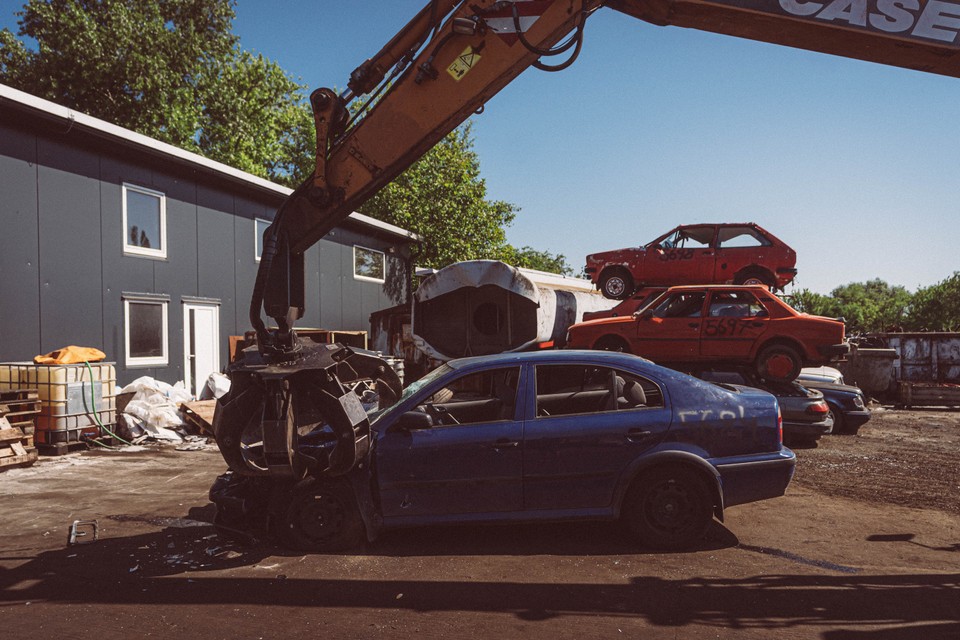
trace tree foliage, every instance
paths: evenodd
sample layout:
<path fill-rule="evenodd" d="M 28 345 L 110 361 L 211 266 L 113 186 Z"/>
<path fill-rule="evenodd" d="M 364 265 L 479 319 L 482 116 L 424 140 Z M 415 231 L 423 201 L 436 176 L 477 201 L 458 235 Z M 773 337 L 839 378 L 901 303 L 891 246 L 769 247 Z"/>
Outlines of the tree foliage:
<path fill-rule="evenodd" d="M 573 275 L 574 271 L 563 254 L 553 254 L 548 251 L 542 251 L 526 246 L 519 249 L 507 244 L 501 255 L 502 260 L 513 266 L 539 270 L 564 275 Z"/>
<path fill-rule="evenodd" d="M 451 133 L 396 179 L 361 207 L 362 213 L 413 231 L 423 237 L 414 257 L 418 266 L 440 268 L 456 261 L 478 259 L 498 259 L 502 256 L 506 242 L 504 229 L 515 217 L 516 208 L 507 202 L 487 200 L 486 183 L 480 176 L 479 159 L 473 150 L 470 127 L 468 123 Z"/>
<path fill-rule="evenodd" d="M 952 276 L 935 285 L 919 289 L 912 298 L 911 309 L 905 325 L 906 329 L 916 331 L 960 331 L 960 272 L 954 272 Z"/>
<path fill-rule="evenodd" d="M 232 0 L 29 0 L 19 13 L 19 39 L 9 30 L 0 31 L 0 82 L 266 178 L 288 183 L 294 160 L 289 154 L 306 134 L 301 130 L 312 127 L 302 88 L 275 63 L 241 50 L 231 28 L 235 14 Z"/>
<path fill-rule="evenodd" d="M 910 310 L 913 297 L 904 287 L 890 285 L 879 278 L 861 283 L 851 283 L 835 288 L 828 297 L 805 289 L 793 295 L 789 301 L 797 310 L 816 315 L 831 317 L 844 317 L 848 333 L 865 333 L 891 331 L 904 326 Z"/>

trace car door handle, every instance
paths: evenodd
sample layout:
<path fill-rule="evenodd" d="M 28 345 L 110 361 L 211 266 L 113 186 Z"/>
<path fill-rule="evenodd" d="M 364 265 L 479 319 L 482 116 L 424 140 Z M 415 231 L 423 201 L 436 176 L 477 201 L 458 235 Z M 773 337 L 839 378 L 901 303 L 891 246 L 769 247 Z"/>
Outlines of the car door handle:
<path fill-rule="evenodd" d="M 628 430 L 627 435 L 627 440 L 633 442 L 637 442 L 648 438 L 653 435 L 651 431 L 636 428 Z"/>
<path fill-rule="evenodd" d="M 756 328 L 760 328 L 764 326 L 764 323 L 759 321 L 755 321 L 750 323 L 750 326 Z"/>
<path fill-rule="evenodd" d="M 506 438 L 501 438 L 494 442 L 492 446 L 493 449 L 499 451 L 505 449 L 511 448 L 515 448 L 519 446 L 519 441 L 514 440 L 510 440 Z"/>
<path fill-rule="evenodd" d="M 697 328 L 699 327 L 699 323 L 697 322 L 695 323 L 689 323 L 689 325 L 687 325 L 691 328 Z"/>

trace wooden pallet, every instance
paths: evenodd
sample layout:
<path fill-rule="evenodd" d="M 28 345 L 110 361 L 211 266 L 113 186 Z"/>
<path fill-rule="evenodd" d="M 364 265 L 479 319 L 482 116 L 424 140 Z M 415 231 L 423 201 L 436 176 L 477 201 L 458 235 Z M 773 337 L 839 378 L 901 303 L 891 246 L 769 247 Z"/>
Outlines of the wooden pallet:
<path fill-rule="evenodd" d="M 181 403 L 180 408 L 186 422 L 200 433 L 209 436 L 214 436 L 213 423 L 216 404 L 217 400 L 203 400 L 199 401 Z"/>
<path fill-rule="evenodd" d="M 11 426 L 5 417 L 0 416 L 0 470 L 16 467 L 29 466 L 38 460 L 38 452 L 34 445 L 34 436 L 24 434 L 20 428 Z"/>

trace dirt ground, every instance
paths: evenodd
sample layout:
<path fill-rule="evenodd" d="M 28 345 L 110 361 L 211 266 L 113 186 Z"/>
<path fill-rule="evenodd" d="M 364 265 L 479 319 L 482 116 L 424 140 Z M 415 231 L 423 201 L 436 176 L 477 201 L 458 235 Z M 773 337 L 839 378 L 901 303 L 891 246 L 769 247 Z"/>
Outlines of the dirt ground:
<path fill-rule="evenodd" d="M 319 637 L 344 638 L 469 637 L 616 638 L 778 638 L 867 639 L 960 638 L 960 477 L 956 453 L 960 439 L 960 412 L 879 410 L 857 436 L 828 436 L 816 448 L 800 450 L 797 476 L 785 497 L 729 509 L 724 523 L 715 523 L 703 543 L 686 553 L 652 553 L 635 548 L 614 525 L 603 523 L 498 527 L 439 527 L 390 533 L 365 548 L 346 554 L 297 556 L 266 544 L 244 547 L 224 543 L 213 533 L 207 488 L 224 466 L 215 448 L 179 453 L 171 447 L 71 455 L 0 474 L 0 627 L 4 638 L 94 638 L 102 640 L 149 636 L 241 639 Z M 100 538 L 87 545 L 67 546 L 67 528 L 76 519 L 98 521 Z"/>
<path fill-rule="evenodd" d="M 960 411 L 928 410 L 893 410 L 874 407 L 870 421 L 861 428 L 857 436 L 829 436 L 821 440 L 817 448 L 798 450 L 798 467 L 795 480 L 796 484 L 828 495 L 845 497 L 880 505 L 889 504 L 926 509 L 936 509 L 960 516 Z"/>

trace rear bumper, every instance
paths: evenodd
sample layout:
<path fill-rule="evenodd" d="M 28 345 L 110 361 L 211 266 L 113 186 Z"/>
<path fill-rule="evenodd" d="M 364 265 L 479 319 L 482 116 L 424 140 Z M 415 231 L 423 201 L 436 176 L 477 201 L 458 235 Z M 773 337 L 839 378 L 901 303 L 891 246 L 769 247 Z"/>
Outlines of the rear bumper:
<path fill-rule="evenodd" d="M 864 410 L 862 411 L 845 411 L 842 413 L 844 420 L 846 429 L 850 431 L 855 431 L 864 424 L 869 421 L 872 413 L 868 410 Z"/>
<path fill-rule="evenodd" d="M 713 464 L 719 472 L 725 508 L 741 504 L 782 496 L 793 476 L 796 464 L 796 455 L 789 449 L 783 446 L 779 452 L 768 454 L 762 457 L 753 456 L 749 459 L 732 459 L 721 461 L 714 460 Z"/>
<path fill-rule="evenodd" d="M 814 423 L 783 421 L 783 433 L 785 438 L 814 439 L 832 433 L 834 419 L 828 418 L 826 420 Z"/>
<path fill-rule="evenodd" d="M 841 357 L 848 354 L 850 350 L 850 346 L 847 342 L 840 344 L 818 346 L 818 353 L 825 358 Z"/>

